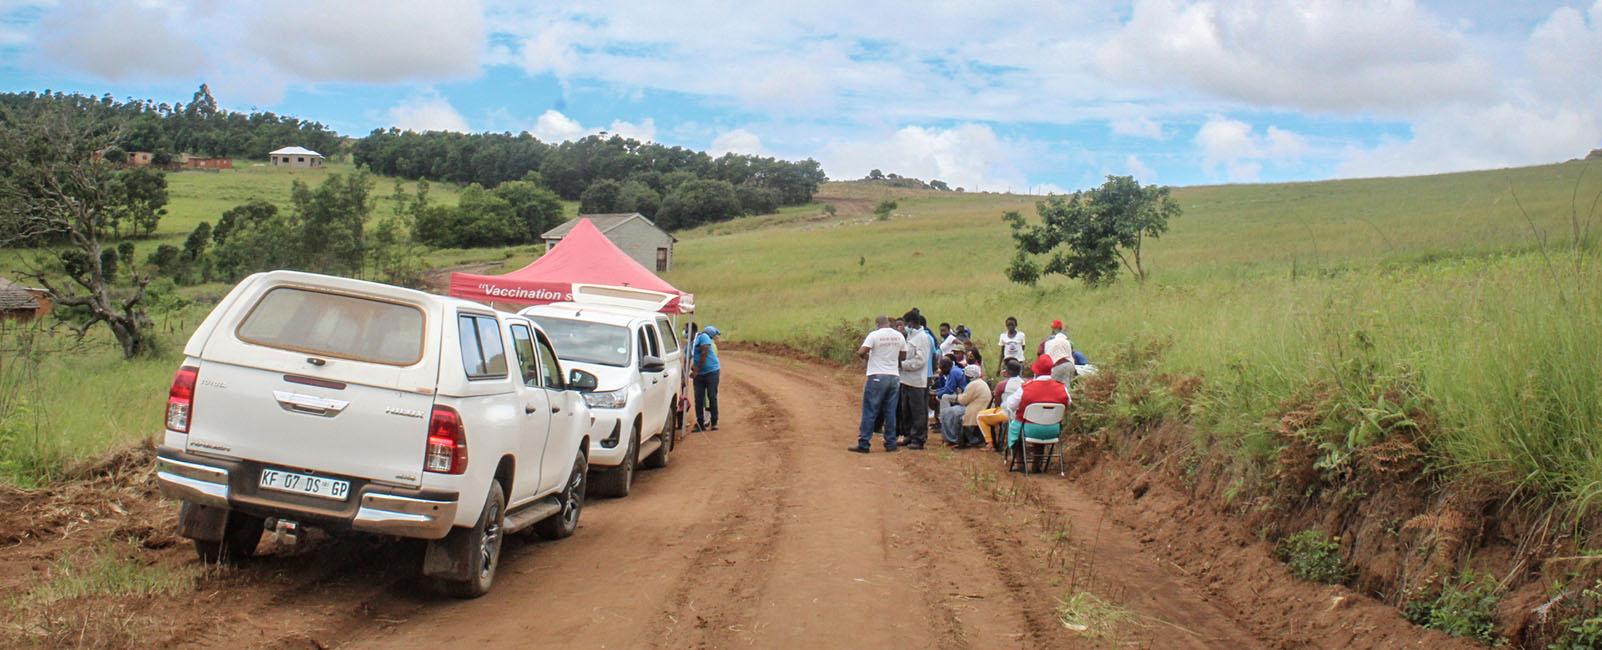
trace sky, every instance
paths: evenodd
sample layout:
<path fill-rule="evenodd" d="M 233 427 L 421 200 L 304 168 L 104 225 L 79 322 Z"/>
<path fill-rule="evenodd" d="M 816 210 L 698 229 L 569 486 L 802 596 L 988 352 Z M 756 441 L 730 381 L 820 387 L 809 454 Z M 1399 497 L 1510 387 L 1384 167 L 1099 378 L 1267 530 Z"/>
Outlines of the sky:
<path fill-rule="evenodd" d="M 548 142 L 605 132 L 702 150 L 817 159 L 832 179 L 860 178 L 872 168 L 977 190 L 1047 193 L 1090 187 L 1112 173 L 1170 186 L 1420 174 L 1559 162 L 1602 146 L 1602 1 L 1296 1 L 973 2 L 953 1 L 674 2 L 411 0 L 219 2 L 212 0 L 0 0 L 0 91 L 53 90 L 184 103 L 204 81 L 224 108 L 294 114 L 356 137 L 377 129 L 529 132 Z"/>

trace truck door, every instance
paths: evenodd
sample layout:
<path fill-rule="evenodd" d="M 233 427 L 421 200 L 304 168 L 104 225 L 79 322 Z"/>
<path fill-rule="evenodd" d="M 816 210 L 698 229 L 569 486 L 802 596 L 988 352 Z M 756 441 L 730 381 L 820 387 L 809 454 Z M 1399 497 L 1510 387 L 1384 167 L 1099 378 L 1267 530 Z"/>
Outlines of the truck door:
<path fill-rule="evenodd" d="M 518 436 L 514 494 L 508 496 L 509 503 L 516 505 L 540 492 L 544 482 L 543 467 L 552 425 L 553 408 L 543 384 L 544 379 L 535 345 L 534 331 L 527 322 L 508 319 L 508 328 L 519 371 L 518 394 L 523 406 L 523 419 Z"/>
<path fill-rule="evenodd" d="M 641 378 L 646 400 L 645 406 L 642 410 L 644 423 L 641 437 L 654 435 L 661 430 L 668 414 L 668 401 L 671 395 L 671 386 L 667 380 L 668 374 L 666 369 L 655 372 L 645 372 L 642 367 Z M 648 323 L 641 326 L 640 330 L 641 346 L 652 356 L 663 359 L 663 351 L 655 325 Z"/>
<path fill-rule="evenodd" d="M 541 492 L 561 487 L 569 472 L 583 435 L 590 425 L 588 419 L 580 419 L 581 412 L 578 406 L 582 398 L 575 392 L 566 390 L 566 378 L 550 342 L 543 332 L 536 332 L 536 347 L 540 362 L 542 388 L 550 405 L 549 433 L 546 437 L 543 463 Z"/>

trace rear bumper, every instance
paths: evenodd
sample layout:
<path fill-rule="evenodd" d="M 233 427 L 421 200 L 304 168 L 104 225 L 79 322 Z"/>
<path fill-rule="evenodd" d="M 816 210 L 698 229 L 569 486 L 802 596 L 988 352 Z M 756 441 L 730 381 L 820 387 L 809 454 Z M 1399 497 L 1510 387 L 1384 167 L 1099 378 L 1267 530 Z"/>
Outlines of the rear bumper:
<path fill-rule="evenodd" d="M 156 473 L 163 496 L 202 505 L 244 511 L 255 515 L 290 518 L 326 527 L 343 528 L 380 534 L 423 539 L 440 539 L 451 530 L 458 507 L 458 494 L 435 490 L 416 490 L 371 484 L 351 478 L 354 498 L 337 504 L 313 502 L 310 497 L 271 494 L 257 491 L 254 485 L 261 469 L 253 463 L 205 458 L 163 446 L 158 452 Z"/>

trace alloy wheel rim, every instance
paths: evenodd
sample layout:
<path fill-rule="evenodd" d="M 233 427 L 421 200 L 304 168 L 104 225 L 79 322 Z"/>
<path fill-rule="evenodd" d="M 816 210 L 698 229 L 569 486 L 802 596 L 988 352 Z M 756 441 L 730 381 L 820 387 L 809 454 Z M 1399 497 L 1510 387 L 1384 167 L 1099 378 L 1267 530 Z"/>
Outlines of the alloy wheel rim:
<path fill-rule="evenodd" d="M 493 569 L 500 539 L 501 526 L 500 521 L 500 508 L 492 504 L 490 514 L 490 519 L 486 524 L 480 550 L 481 565 L 480 570 L 481 577 L 489 575 Z"/>
<path fill-rule="evenodd" d="M 563 517 L 565 523 L 570 525 L 576 521 L 583 495 L 584 472 L 576 469 L 569 483 L 568 490 L 568 498 L 564 504 Z"/>

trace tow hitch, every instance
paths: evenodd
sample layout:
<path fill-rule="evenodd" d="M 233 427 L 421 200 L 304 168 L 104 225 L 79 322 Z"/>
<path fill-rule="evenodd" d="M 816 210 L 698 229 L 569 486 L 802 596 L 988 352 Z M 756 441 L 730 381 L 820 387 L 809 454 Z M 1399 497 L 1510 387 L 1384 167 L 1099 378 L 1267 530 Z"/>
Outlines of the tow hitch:
<path fill-rule="evenodd" d="M 277 518 L 270 522 L 269 528 L 273 531 L 274 542 L 280 545 L 293 547 L 298 545 L 302 539 L 303 533 L 302 527 L 297 521 L 281 518 Z"/>

